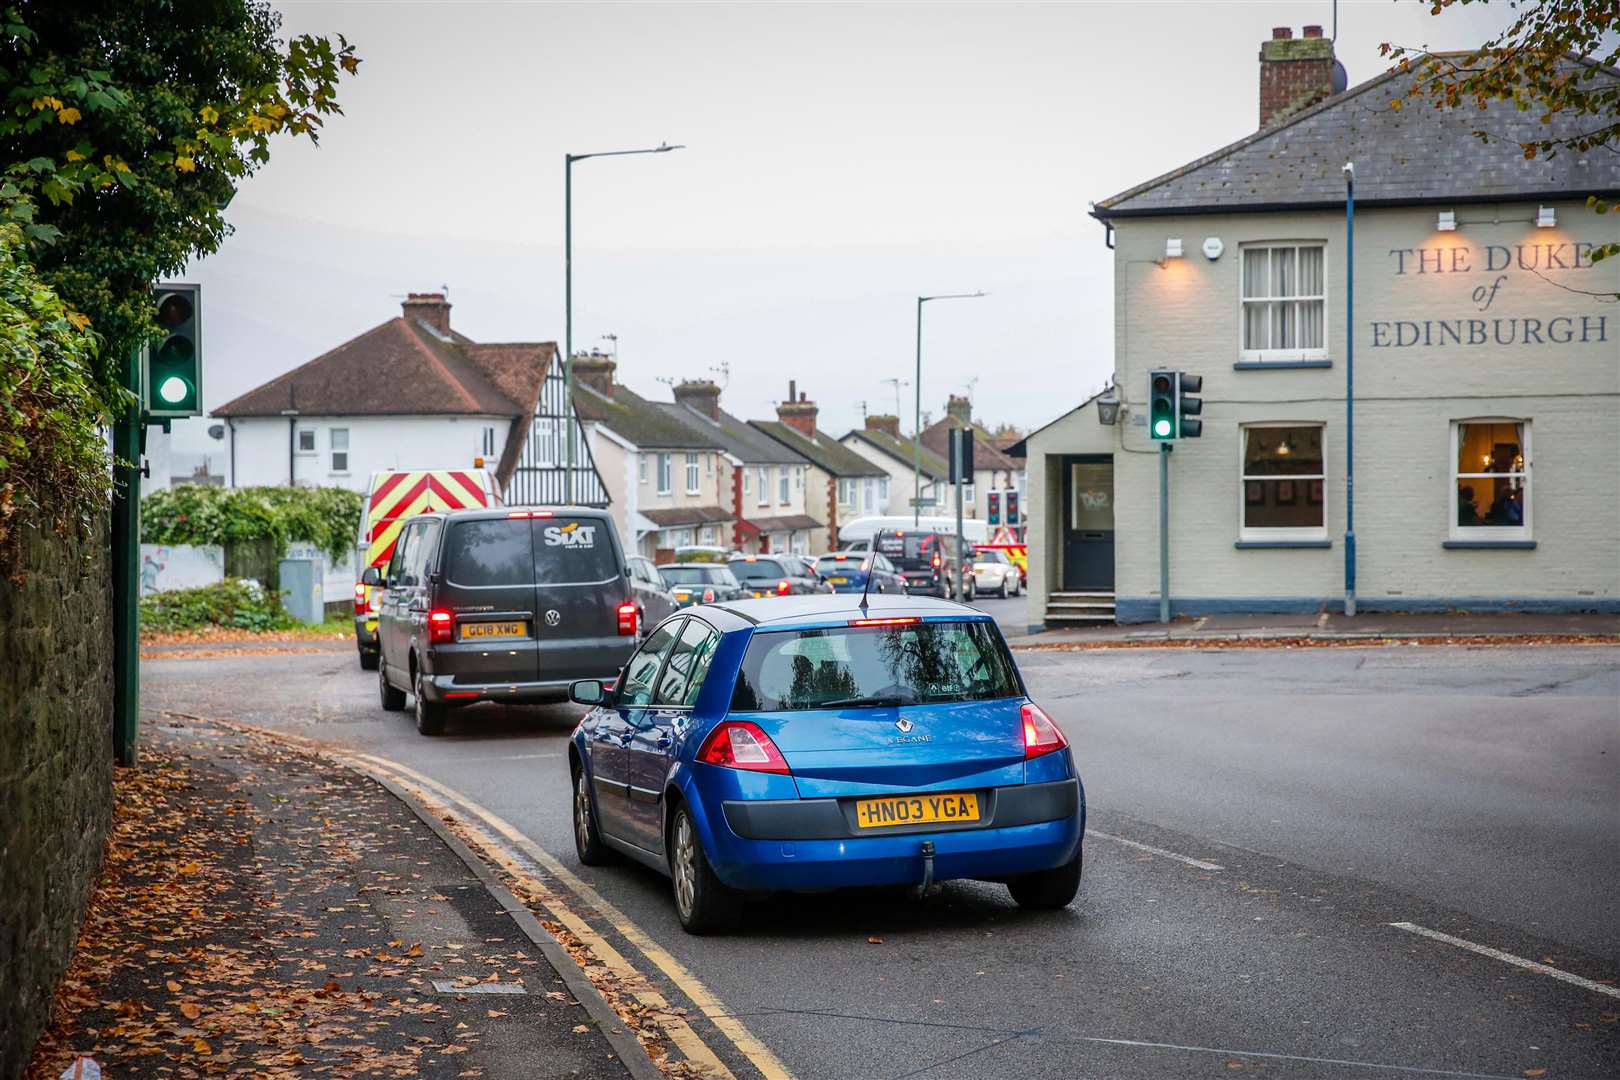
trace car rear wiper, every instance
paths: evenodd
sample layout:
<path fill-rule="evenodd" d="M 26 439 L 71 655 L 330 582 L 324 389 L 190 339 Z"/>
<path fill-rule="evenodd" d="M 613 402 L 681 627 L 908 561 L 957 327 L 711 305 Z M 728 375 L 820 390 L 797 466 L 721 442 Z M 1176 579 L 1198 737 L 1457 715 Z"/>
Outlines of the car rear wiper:
<path fill-rule="evenodd" d="M 902 704 L 902 699 L 895 695 L 854 697 L 831 700 L 817 703 L 814 707 L 824 708 L 841 707 L 895 707 Z"/>

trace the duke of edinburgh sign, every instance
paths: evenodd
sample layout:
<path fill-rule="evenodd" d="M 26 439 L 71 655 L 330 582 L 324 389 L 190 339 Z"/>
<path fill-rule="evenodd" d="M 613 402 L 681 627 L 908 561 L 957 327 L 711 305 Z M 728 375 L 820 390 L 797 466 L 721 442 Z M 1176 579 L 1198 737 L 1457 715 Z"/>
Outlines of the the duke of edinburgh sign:
<path fill-rule="evenodd" d="M 1592 270 L 1592 242 L 1567 240 L 1503 245 L 1425 247 L 1389 250 L 1390 264 L 1398 278 L 1438 275 L 1466 275 L 1475 283 L 1467 295 L 1476 314 L 1450 318 L 1370 321 L 1372 348 L 1598 344 L 1610 341 L 1610 314 L 1508 315 L 1503 312 L 1514 292 L 1539 284 L 1561 284 L 1553 276 L 1560 278 Z"/>

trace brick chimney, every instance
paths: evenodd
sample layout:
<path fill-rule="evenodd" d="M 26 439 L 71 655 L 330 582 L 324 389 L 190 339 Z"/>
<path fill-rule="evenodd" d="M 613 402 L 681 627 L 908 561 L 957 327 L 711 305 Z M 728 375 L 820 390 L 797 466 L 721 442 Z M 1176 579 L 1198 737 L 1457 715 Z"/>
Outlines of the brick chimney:
<path fill-rule="evenodd" d="M 450 305 L 444 293 L 409 293 L 402 305 L 403 316 L 408 320 L 418 318 L 442 335 L 446 336 L 450 334 Z"/>
<path fill-rule="evenodd" d="M 795 381 L 790 380 L 788 398 L 777 405 L 777 413 L 779 421 L 796 430 L 808 438 L 814 439 L 817 434 L 818 405 L 808 400 L 806 395 L 797 391 Z"/>
<path fill-rule="evenodd" d="M 720 387 L 713 382 L 705 380 L 683 382 L 674 387 L 673 393 L 675 401 L 715 420 L 719 420 L 719 405 Z"/>
<path fill-rule="evenodd" d="M 573 358 L 572 370 L 575 383 L 583 383 L 602 395 L 611 399 L 616 363 L 611 356 L 599 353 L 576 353 Z"/>
<path fill-rule="evenodd" d="M 897 439 L 900 437 L 899 430 L 899 419 L 896 415 L 876 414 L 870 414 L 865 419 L 865 429 L 873 431 L 883 432 Z"/>
<path fill-rule="evenodd" d="M 1332 41 L 1324 37 L 1320 25 L 1305 26 L 1303 39 L 1294 39 L 1290 27 L 1277 27 L 1272 30 L 1272 39 L 1261 44 L 1260 56 L 1259 128 L 1265 129 L 1321 101 L 1333 93 L 1334 54 Z"/>
<path fill-rule="evenodd" d="M 953 395 L 949 396 L 945 411 L 947 416 L 955 419 L 966 425 L 972 425 L 972 411 L 970 399 L 966 396 Z"/>

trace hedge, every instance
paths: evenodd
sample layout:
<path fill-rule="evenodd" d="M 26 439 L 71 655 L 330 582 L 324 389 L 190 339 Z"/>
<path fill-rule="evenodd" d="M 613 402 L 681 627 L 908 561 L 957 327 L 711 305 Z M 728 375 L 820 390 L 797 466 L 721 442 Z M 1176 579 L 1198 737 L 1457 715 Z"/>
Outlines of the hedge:
<path fill-rule="evenodd" d="M 274 541 L 280 551 L 294 541 L 308 541 L 325 551 L 334 561 L 342 559 L 356 544 L 363 502 L 361 495 L 346 489 L 325 487 L 307 488 L 271 487 L 226 488 L 200 485 L 180 485 L 148 495 L 142 502 L 142 542 L 158 544 L 222 545 L 267 539 Z"/>

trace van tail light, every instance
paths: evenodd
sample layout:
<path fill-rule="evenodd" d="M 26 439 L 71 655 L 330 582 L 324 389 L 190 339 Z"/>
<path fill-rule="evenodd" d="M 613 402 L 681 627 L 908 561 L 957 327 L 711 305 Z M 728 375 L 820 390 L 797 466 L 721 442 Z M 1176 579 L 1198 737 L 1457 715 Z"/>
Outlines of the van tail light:
<path fill-rule="evenodd" d="M 429 639 L 430 643 L 452 642 L 453 626 L 452 612 L 444 609 L 436 609 L 429 612 L 428 619 Z"/>
<path fill-rule="evenodd" d="M 939 554 L 937 552 L 932 558 L 931 563 L 932 567 L 936 569 L 940 568 L 942 564 L 942 560 Z"/>
<path fill-rule="evenodd" d="M 777 595 L 782 596 L 789 595 L 791 586 L 787 579 L 782 579 L 777 583 L 776 590 Z"/>
<path fill-rule="evenodd" d="M 779 751 L 767 734 L 754 723 L 745 721 L 726 721 L 717 726 L 705 740 L 697 755 L 698 760 L 707 764 L 750 771 L 789 774 L 790 769 Z"/>
<path fill-rule="evenodd" d="M 1044 755 L 1067 747 L 1067 740 L 1051 719 L 1037 704 L 1025 703 L 1021 711 L 1022 729 L 1026 760 Z"/>
<path fill-rule="evenodd" d="M 354 587 L 354 613 L 357 615 L 365 614 L 368 608 L 367 586 L 361 583 L 357 583 Z"/>
<path fill-rule="evenodd" d="M 712 603 L 715 599 L 715 591 L 711 588 L 706 588 L 703 593 L 703 603 Z"/>
<path fill-rule="evenodd" d="M 635 604 L 626 602 L 617 607 L 617 630 L 619 635 L 631 636 L 637 634 L 638 624 L 638 613 Z"/>

